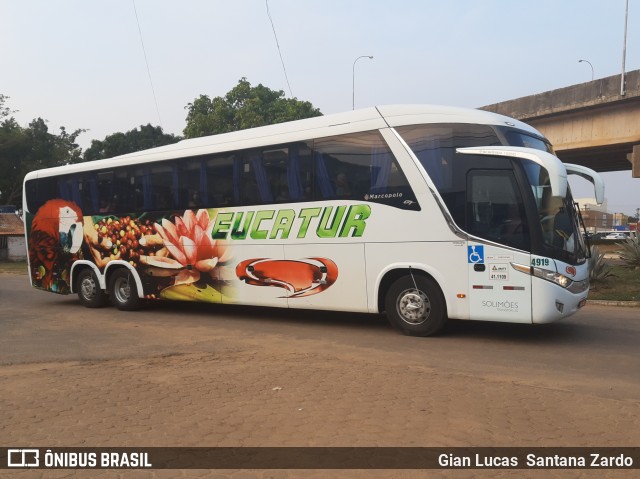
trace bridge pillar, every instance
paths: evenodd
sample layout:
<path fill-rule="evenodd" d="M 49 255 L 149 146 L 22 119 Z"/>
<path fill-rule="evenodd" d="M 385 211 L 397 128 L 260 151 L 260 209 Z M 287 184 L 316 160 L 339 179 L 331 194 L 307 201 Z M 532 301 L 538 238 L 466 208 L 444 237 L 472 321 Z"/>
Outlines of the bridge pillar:
<path fill-rule="evenodd" d="M 632 173 L 632 178 L 640 178 L 640 145 L 634 145 L 632 153 L 627 154 L 627 160 L 631 163 Z"/>

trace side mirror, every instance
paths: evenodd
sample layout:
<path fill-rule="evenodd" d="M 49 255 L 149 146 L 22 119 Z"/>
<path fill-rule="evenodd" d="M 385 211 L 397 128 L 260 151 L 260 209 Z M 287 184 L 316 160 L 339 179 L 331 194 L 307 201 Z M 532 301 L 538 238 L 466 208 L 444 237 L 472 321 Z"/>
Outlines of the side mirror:
<path fill-rule="evenodd" d="M 594 186 L 595 199 L 598 205 L 600 205 L 604 202 L 605 184 L 600 174 L 589 168 L 579 165 L 565 163 L 567 174 L 573 174 L 581 177 L 591 182 Z"/>

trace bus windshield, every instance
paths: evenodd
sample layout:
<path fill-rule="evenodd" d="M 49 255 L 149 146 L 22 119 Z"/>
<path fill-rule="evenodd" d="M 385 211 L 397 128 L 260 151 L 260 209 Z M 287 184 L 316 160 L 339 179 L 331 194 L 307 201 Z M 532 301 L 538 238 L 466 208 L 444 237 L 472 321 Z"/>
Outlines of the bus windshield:
<path fill-rule="evenodd" d="M 552 154 L 555 154 L 552 146 L 549 142 L 542 138 L 537 137 L 520 130 L 510 129 L 504 129 L 502 131 L 507 141 L 507 145 L 514 146 L 525 147 L 545 151 Z"/>
<path fill-rule="evenodd" d="M 573 263 L 582 263 L 586 258 L 586 247 L 580 230 L 578 214 L 569 187 L 564 198 L 552 195 L 551 190 L 549 175 L 546 169 L 535 163 L 528 161 L 523 162 L 526 174 L 531 186 L 542 231 L 543 242 L 551 251 L 553 256 L 557 259 Z"/>

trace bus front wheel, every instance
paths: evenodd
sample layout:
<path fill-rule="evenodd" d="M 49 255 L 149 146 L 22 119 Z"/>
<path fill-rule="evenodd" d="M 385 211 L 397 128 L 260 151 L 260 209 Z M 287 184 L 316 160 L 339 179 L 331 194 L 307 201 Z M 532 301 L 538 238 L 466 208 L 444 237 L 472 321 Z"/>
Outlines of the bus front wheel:
<path fill-rule="evenodd" d="M 136 282 L 131 272 L 125 268 L 120 268 L 111 274 L 109 281 L 109 291 L 112 303 L 117 308 L 124 311 L 133 311 L 138 309 L 142 306 L 142 301 L 137 294 Z"/>
<path fill-rule="evenodd" d="M 396 280 L 387 291 L 385 302 L 386 313 L 392 325 L 406 335 L 419 336 L 428 336 L 438 333 L 444 326 L 447 318 L 445 301 L 438 285 L 433 279 L 419 275 L 407 275 Z"/>
<path fill-rule="evenodd" d="M 86 268 L 79 273 L 77 278 L 78 290 L 78 296 L 80 301 L 85 307 L 94 308 L 98 308 L 104 306 L 107 301 L 107 295 L 101 288 L 96 274 L 90 269 Z"/>

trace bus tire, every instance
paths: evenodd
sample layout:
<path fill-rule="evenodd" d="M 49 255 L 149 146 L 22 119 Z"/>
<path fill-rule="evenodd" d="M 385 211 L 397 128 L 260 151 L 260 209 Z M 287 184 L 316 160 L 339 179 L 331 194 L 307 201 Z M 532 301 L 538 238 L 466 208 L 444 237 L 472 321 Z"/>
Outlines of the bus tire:
<path fill-rule="evenodd" d="M 406 335 L 417 336 L 429 336 L 438 333 L 444 326 L 446 322 L 446 305 L 441 290 L 435 281 L 428 277 L 414 274 L 400 277 L 391 285 L 386 294 L 385 301 L 386 313 L 391 325 Z"/>
<path fill-rule="evenodd" d="M 99 308 L 104 306 L 107 302 L 107 296 L 104 290 L 101 289 L 98 279 L 94 271 L 89 268 L 85 268 L 77 275 L 77 282 L 78 286 L 77 291 L 79 299 L 82 305 L 89 308 Z"/>
<path fill-rule="evenodd" d="M 119 268 L 113 272 L 109 278 L 109 292 L 112 304 L 119 309 L 125 311 L 134 311 L 139 309 L 142 305 L 142 300 L 138 297 L 135 279 L 131 272 L 126 268 Z"/>

